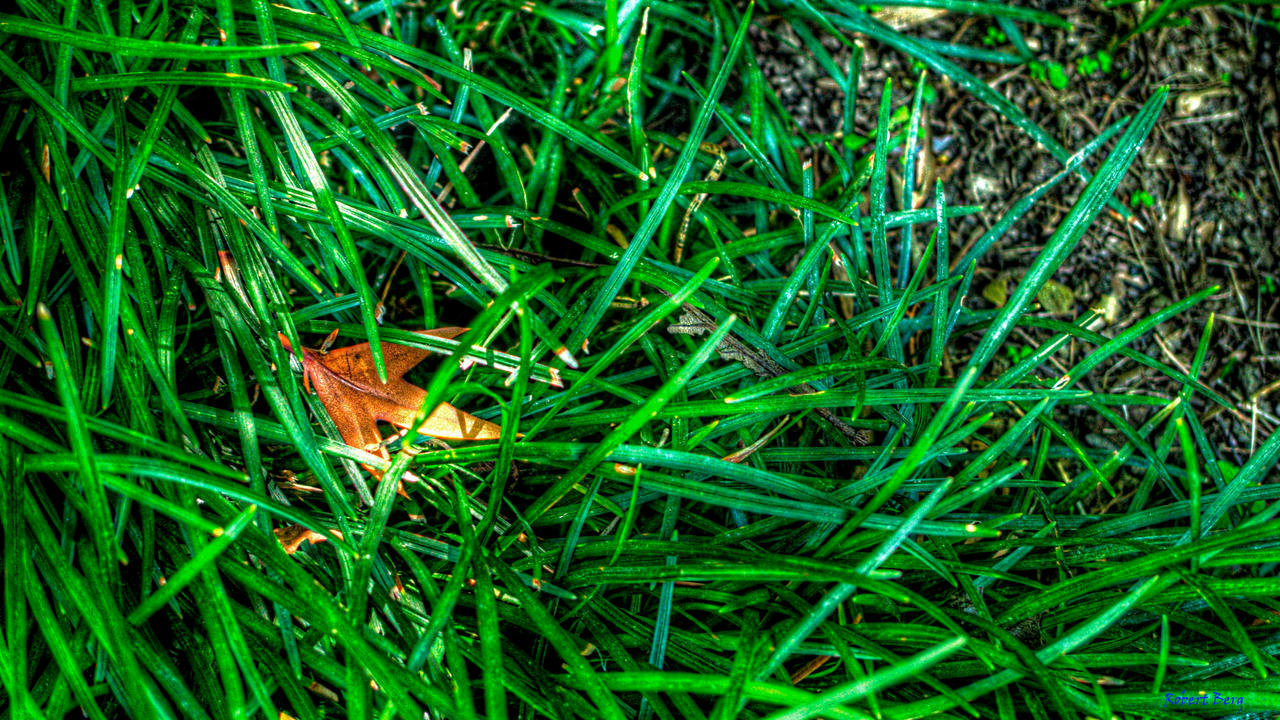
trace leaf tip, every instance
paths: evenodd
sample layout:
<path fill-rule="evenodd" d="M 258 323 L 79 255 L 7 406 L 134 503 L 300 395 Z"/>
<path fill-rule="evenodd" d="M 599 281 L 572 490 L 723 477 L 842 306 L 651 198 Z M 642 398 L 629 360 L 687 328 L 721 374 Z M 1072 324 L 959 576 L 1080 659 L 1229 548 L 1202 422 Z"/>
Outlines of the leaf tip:
<path fill-rule="evenodd" d="M 567 347 L 562 345 L 555 350 L 555 355 L 569 367 L 573 369 L 578 369 L 578 364 L 573 354 L 569 351 Z"/>

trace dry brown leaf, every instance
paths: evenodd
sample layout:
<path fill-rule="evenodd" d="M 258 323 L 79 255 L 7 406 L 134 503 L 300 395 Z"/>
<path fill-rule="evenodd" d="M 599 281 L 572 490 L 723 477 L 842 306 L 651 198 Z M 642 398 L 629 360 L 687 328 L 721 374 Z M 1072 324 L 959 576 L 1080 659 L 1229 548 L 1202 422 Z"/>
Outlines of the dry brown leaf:
<path fill-rule="evenodd" d="M 308 389 L 313 388 L 346 443 L 389 459 L 376 423 L 382 421 L 407 430 L 413 422 L 426 396 L 425 390 L 406 381 L 403 375 L 430 355 L 430 351 L 387 342 L 382 344 L 387 380 L 385 384 L 378 379 L 367 341 L 323 353 L 303 347 L 304 383 Z M 499 426 L 466 413 L 446 403 L 440 403 L 417 429 L 419 433 L 446 440 L 490 440 L 499 438 L 501 430 Z M 452 338 L 464 332 L 467 328 L 447 327 L 416 332 L 437 337 Z M 293 347 L 281 333 L 278 338 L 290 353 Z"/>
<path fill-rule="evenodd" d="M 308 541 L 314 544 L 326 541 L 326 536 L 311 530 L 299 524 L 295 524 L 284 527 L 276 528 L 274 532 L 287 554 L 295 554 L 303 542 Z M 332 528 L 329 532 L 336 537 L 342 538 L 341 532 Z"/>

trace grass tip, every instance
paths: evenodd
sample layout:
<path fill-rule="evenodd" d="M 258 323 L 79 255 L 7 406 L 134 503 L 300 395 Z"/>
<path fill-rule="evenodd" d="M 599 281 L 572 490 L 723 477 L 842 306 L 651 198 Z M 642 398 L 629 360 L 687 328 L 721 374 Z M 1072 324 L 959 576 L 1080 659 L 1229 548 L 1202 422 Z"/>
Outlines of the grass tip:
<path fill-rule="evenodd" d="M 555 355 L 569 367 L 576 370 L 579 367 L 575 357 L 568 349 L 568 348 L 562 345 L 555 350 Z"/>
<path fill-rule="evenodd" d="M 41 301 L 37 306 L 37 316 L 40 320 L 45 321 L 52 320 L 52 316 L 47 306 Z"/>

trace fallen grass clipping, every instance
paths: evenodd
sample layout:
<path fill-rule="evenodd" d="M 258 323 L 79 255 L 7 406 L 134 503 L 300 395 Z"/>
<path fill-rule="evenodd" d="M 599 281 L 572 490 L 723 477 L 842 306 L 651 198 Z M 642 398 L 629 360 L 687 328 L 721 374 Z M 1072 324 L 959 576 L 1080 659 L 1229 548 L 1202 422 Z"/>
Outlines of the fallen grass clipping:
<path fill-rule="evenodd" d="M 1091 311 L 1065 318 L 1042 312 L 1035 299 L 1107 205 L 1164 106 L 1164 89 L 1082 148 L 1066 148 L 963 66 L 964 52 L 904 35 L 842 0 L 768 7 L 650 3 L 575 4 L 251 2 L 18 3 L 0 18 L 0 254 L 0 504 L 4 570 L 0 716 L 11 718 L 679 718 L 1156 717 L 1169 694 L 1228 699 L 1250 713 L 1280 710 L 1276 649 L 1276 462 L 1280 438 L 1260 437 L 1243 467 L 1219 460 L 1200 419 L 1225 401 L 1198 378 L 1213 327 L 1204 325 L 1198 354 L 1181 370 L 1130 346 L 1161 323 L 1180 322 L 1214 287 L 1115 328 Z M 914 187 L 922 86 L 901 109 L 887 85 L 877 106 L 852 102 L 861 72 L 853 32 L 906 54 L 980 98 L 1063 163 L 1063 171 L 1006 211 L 951 205 L 945 186 L 917 187 L 902 208 L 891 183 Z M 846 98 L 842 131 L 804 145 L 760 73 L 749 31 L 793 22 Z M 976 265 L 1024 212 L 1044 196 L 1073 198 L 1070 211 L 999 309 L 968 310 Z M 1099 393 L 1090 378 L 1121 360 L 1179 383 L 1175 397 Z M 967 2 L 957 10 L 994 16 L 1005 27 L 1057 20 L 1050 14 Z M 955 218 L 983 212 L 991 229 L 958 258 Z M 838 34 L 854 59 L 840 67 L 813 37 Z M 1020 328 L 1040 340 L 1010 361 L 1005 352 Z M 1103 430 L 1115 447 L 1087 442 L 1084 433 Z M 318 371 L 328 396 L 308 392 Z"/>

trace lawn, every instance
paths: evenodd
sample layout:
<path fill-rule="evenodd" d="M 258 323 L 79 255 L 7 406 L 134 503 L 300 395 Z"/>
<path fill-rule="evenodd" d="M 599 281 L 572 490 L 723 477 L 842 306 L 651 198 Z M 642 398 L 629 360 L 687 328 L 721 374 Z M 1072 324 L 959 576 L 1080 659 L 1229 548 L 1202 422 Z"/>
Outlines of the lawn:
<path fill-rule="evenodd" d="M 1217 172 L 1168 152 L 1179 132 L 1204 141 L 1185 157 L 1213 157 L 1221 111 L 1190 104 L 1190 91 L 1163 70 L 1209 14 L 1259 34 L 1200 103 L 1237 95 L 1240 115 L 1275 129 L 1276 44 L 1271 7 L 1043 10 L 958 0 L 867 6 L 844 2 L 18 2 L 0 17 L 0 718 L 1170 718 L 1280 714 L 1280 437 L 1274 224 L 1280 193 L 1268 132 L 1239 157 L 1261 157 L 1255 184 L 1225 185 Z M 1195 201 L 1242 192 L 1225 221 Z"/>

